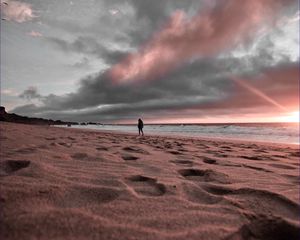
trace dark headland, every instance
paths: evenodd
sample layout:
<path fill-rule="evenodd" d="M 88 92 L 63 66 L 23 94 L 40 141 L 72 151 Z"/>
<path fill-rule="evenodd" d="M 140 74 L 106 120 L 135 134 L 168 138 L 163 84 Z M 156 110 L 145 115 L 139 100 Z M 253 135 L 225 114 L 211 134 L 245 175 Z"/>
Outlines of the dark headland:
<path fill-rule="evenodd" d="M 78 125 L 78 123 L 76 122 L 67 122 L 59 120 L 45 119 L 41 118 L 37 118 L 22 116 L 12 113 L 7 113 L 4 106 L 0 106 L 0 121 L 17 123 L 28 124 L 47 125 Z"/>

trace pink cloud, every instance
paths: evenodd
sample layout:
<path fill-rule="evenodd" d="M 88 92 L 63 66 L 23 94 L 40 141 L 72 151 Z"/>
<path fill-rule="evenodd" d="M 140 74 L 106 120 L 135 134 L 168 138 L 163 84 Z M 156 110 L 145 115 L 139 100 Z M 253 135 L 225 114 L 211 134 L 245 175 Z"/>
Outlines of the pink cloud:
<path fill-rule="evenodd" d="M 130 54 L 121 62 L 110 69 L 109 74 L 114 82 L 118 83 L 142 80 L 148 80 L 157 76 L 161 76 L 176 67 L 193 58 L 208 57 L 214 56 L 234 47 L 238 44 L 252 38 L 257 30 L 265 24 L 274 22 L 277 12 L 286 4 L 294 0 L 253 0 L 249 1 L 233 0 L 219 1 L 212 7 L 200 12 L 195 16 L 190 19 L 182 11 L 178 11 L 173 14 L 166 25 L 158 32 L 154 34 L 151 40 L 139 49 L 138 53 Z"/>
<path fill-rule="evenodd" d="M 260 74 L 249 78 L 245 78 L 237 76 L 233 76 L 233 88 L 230 96 L 221 102 L 209 104 L 210 103 L 199 106 L 203 109 L 211 110 L 216 109 L 219 111 L 221 109 L 238 109 L 237 112 L 241 109 L 247 109 L 251 108 L 255 109 L 261 107 L 267 107 L 272 114 L 283 112 L 294 111 L 299 108 L 299 82 L 300 72 L 298 63 L 286 66 L 277 67 L 266 70 Z"/>
<path fill-rule="evenodd" d="M 35 31 L 31 30 L 33 31 L 27 33 L 27 35 L 34 37 L 42 37 L 43 36 L 42 33 Z"/>
<path fill-rule="evenodd" d="M 24 22 L 29 21 L 36 17 L 34 14 L 34 12 L 31 5 L 27 3 L 22 2 L 13 0 L 9 0 L 3 1 L 1 0 L 1 14 L 6 20 L 10 21 L 14 21 L 20 23 Z"/>

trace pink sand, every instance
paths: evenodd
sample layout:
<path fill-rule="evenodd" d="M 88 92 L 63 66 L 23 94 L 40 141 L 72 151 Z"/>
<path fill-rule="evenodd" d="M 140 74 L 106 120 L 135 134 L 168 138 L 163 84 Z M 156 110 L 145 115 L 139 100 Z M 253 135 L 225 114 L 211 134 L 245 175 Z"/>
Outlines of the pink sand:
<path fill-rule="evenodd" d="M 299 239 L 299 146 L 275 145 L 270 144 L 182 138 L 178 137 L 149 136 L 141 137 L 130 134 L 112 133 L 7 123 L 0 123 L 1 146 L 0 165 L 0 239 L 169 239 L 217 239 Z"/>

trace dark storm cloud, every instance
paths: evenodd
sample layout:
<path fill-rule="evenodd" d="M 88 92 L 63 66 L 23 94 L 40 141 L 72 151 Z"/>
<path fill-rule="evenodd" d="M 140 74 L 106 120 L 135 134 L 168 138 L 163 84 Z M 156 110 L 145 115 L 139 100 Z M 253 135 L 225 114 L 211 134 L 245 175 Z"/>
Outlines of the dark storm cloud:
<path fill-rule="evenodd" d="M 36 99 L 40 99 L 42 97 L 38 92 L 37 88 L 33 86 L 32 86 L 27 89 L 23 91 L 24 92 L 20 94 L 19 97 L 25 99 L 29 100 Z"/>
<path fill-rule="evenodd" d="M 227 59 L 227 63 L 223 65 L 224 60 L 217 63 L 206 60 L 194 62 L 157 81 L 141 83 L 142 84 L 114 84 L 108 77 L 105 72 L 95 76 L 91 76 L 86 78 L 81 81 L 81 85 L 76 93 L 70 94 L 64 99 L 62 107 L 69 109 L 78 109 L 95 106 L 102 104 L 129 104 L 142 102 L 152 100 L 157 100 L 161 101 L 158 105 L 162 106 L 167 99 L 182 99 L 182 104 L 185 105 L 184 99 L 188 97 L 194 97 L 198 96 L 205 97 L 213 96 L 213 93 L 220 95 L 222 95 L 222 91 L 226 91 L 227 83 L 226 79 L 216 76 L 216 72 L 222 72 L 224 75 L 224 70 L 221 68 L 227 68 L 226 72 L 231 70 L 228 64 L 229 60 Z M 56 104 L 47 104 L 51 106 Z M 54 103 L 52 101 L 48 103 Z"/>
<path fill-rule="evenodd" d="M 297 72 L 294 70 L 296 65 L 278 66 L 279 70 L 275 71 L 267 70 L 269 78 L 265 78 L 263 82 L 259 82 L 255 77 L 265 72 L 266 64 L 261 63 L 260 68 L 256 66 L 257 62 L 256 58 L 250 59 L 225 58 L 227 59 L 209 59 L 191 62 L 171 74 L 156 81 L 145 82 L 140 84 L 130 84 L 117 85 L 111 82 L 105 72 L 87 77 L 81 81 L 79 89 L 75 92 L 63 96 L 49 95 L 42 98 L 43 105 L 39 107 L 28 105 L 14 109 L 15 113 L 37 115 L 50 118 L 65 119 L 80 121 L 81 120 L 96 120 L 107 121 L 123 119 L 134 118 L 138 116 L 142 113 L 149 116 L 156 115 L 166 116 L 188 109 L 193 109 L 203 114 L 210 112 L 216 112 L 223 113 L 225 108 L 237 111 L 254 108 L 258 106 L 262 107 L 271 105 L 267 102 L 263 101 L 256 96 L 237 85 L 229 79 L 231 75 L 242 76 L 248 81 L 253 82 L 256 87 L 272 97 L 285 104 L 288 95 L 290 100 L 298 96 L 295 90 L 298 86 L 297 77 Z M 291 76 L 286 80 L 283 79 L 285 75 L 291 71 Z M 283 68 L 285 73 L 280 75 Z"/>
<path fill-rule="evenodd" d="M 23 114 L 26 115 L 24 114 L 31 116 L 35 116 L 33 115 L 38 114 L 39 110 L 39 108 L 34 104 L 25 104 L 27 105 L 20 106 L 15 108 L 12 112 L 17 113 Z"/>
<path fill-rule="evenodd" d="M 36 108 L 26 109 L 27 115 L 29 110 L 31 113 L 55 111 L 76 111 L 84 109 L 94 108 L 100 105 L 104 105 L 104 108 L 93 110 L 93 113 L 89 112 L 89 115 L 95 115 L 100 114 L 102 118 L 114 115 L 118 118 L 127 114 L 134 114 L 141 111 L 147 112 L 157 110 L 164 110 L 176 108 L 181 108 L 202 102 L 212 101 L 213 99 L 223 97 L 228 84 L 225 79 L 219 79 L 215 77 L 215 71 L 218 71 L 220 66 L 215 64 L 211 64 L 210 61 L 195 62 L 177 71 L 165 78 L 158 81 L 141 84 L 133 84 L 117 85 L 113 84 L 107 76 L 105 72 L 97 75 L 92 75 L 82 80 L 79 88 L 77 92 L 62 96 L 52 95 L 42 97 L 43 106 Z M 24 113 L 21 108 L 14 109 L 19 113 Z"/>

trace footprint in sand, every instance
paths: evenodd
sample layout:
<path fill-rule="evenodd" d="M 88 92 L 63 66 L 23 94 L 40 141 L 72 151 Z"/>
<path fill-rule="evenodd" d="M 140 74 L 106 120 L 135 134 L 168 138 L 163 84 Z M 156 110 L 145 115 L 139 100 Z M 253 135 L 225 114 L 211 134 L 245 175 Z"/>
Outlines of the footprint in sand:
<path fill-rule="evenodd" d="M 33 153 L 37 151 L 37 149 L 32 147 L 28 147 L 26 148 L 17 149 L 16 151 L 17 153 L 28 154 Z"/>
<path fill-rule="evenodd" d="M 286 159 L 287 157 L 287 155 L 283 155 L 275 154 L 276 155 L 271 155 L 273 156 L 271 157 L 280 158 Z"/>
<path fill-rule="evenodd" d="M 246 209 L 257 214 L 264 214 L 268 215 L 271 213 L 274 215 L 287 217 L 293 219 L 298 220 L 299 216 L 300 206 L 296 203 L 282 195 L 269 191 L 249 188 L 245 188 L 235 189 L 221 186 L 211 185 L 203 186 L 201 187 L 209 193 L 220 196 L 226 196 L 227 199 L 231 199 L 232 204 L 238 203 L 241 208 L 245 210 Z"/>
<path fill-rule="evenodd" d="M 69 148 L 72 147 L 72 143 L 60 142 L 58 144 L 65 147 Z"/>
<path fill-rule="evenodd" d="M 216 154 L 216 151 L 210 150 L 206 150 L 205 153 L 210 154 Z"/>
<path fill-rule="evenodd" d="M 259 167 L 249 165 L 245 164 L 242 164 L 240 167 L 248 168 L 251 169 L 264 172 L 273 173 L 273 172 L 267 169 Z"/>
<path fill-rule="evenodd" d="M 56 138 L 52 137 L 46 137 L 45 140 L 47 140 L 51 141 L 52 140 L 56 140 Z"/>
<path fill-rule="evenodd" d="M 221 148 L 225 151 L 232 152 L 233 151 L 231 147 L 227 146 L 222 146 L 219 148 Z"/>
<path fill-rule="evenodd" d="M 164 149 L 164 148 L 158 145 L 153 146 L 157 149 Z"/>
<path fill-rule="evenodd" d="M 171 151 L 167 151 L 170 153 L 174 155 L 179 155 L 184 154 L 182 152 L 173 150 Z"/>
<path fill-rule="evenodd" d="M 78 152 L 80 153 L 76 153 L 70 156 L 73 157 L 71 158 L 78 160 L 83 160 L 89 157 L 88 156 L 86 153 L 82 153 Z"/>
<path fill-rule="evenodd" d="M 203 144 L 199 143 L 201 144 L 197 144 L 196 146 L 202 149 L 206 149 L 209 148 L 207 145 Z"/>
<path fill-rule="evenodd" d="M 150 153 L 145 150 L 144 149 L 133 146 L 126 146 L 128 147 L 124 147 L 123 150 L 128 152 L 137 153 L 145 154 L 149 154 Z"/>
<path fill-rule="evenodd" d="M 96 148 L 98 151 L 108 151 L 108 148 L 103 146 L 100 146 Z"/>
<path fill-rule="evenodd" d="M 294 152 L 293 152 L 289 154 L 290 156 L 297 157 L 299 158 L 300 156 L 300 152 L 298 151 Z"/>
<path fill-rule="evenodd" d="M 191 166 L 194 164 L 193 161 L 187 160 L 183 160 L 177 159 L 179 160 L 171 160 L 170 162 L 175 164 L 177 165 L 184 166 L 182 165 Z"/>
<path fill-rule="evenodd" d="M 11 174 L 21 169 L 28 167 L 30 165 L 30 161 L 26 160 L 7 160 L 0 163 L 0 176 L 3 176 Z"/>
<path fill-rule="evenodd" d="M 215 155 L 215 157 L 223 158 L 227 158 L 229 156 L 227 154 L 217 153 L 213 155 Z"/>
<path fill-rule="evenodd" d="M 187 199 L 188 200 L 192 202 L 203 204 L 214 204 L 219 202 L 224 199 L 223 198 L 219 196 L 216 196 L 207 192 L 201 188 L 192 184 L 182 184 L 182 189 Z"/>
<path fill-rule="evenodd" d="M 269 166 L 271 166 L 275 168 L 284 169 L 297 169 L 294 167 L 282 164 L 269 164 Z"/>
<path fill-rule="evenodd" d="M 204 157 L 203 162 L 209 164 L 217 164 L 217 161 L 215 159 L 207 158 L 209 157 Z"/>
<path fill-rule="evenodd" d="M 173 147 L 169 144 L 165 144 L 164 147 L 165 149 L 169 149 Z"/>
<path fill-rule="evenodd" d="M 154 196 L 152 197 L 164 195 L 166 192 L 166 188 L 164 184 L 158 183 L 156 179 L 140 175 L 135 175 L 128 178 L 127 177 L 128 183 L 128 185 L 132 187 L 136 193 L 141 195 L 148 196 Z"/>
<path fill-rule="evenodd" d="M 253 152 L 262 153 L 267 153 L 269 152 L 264 149 L 254 149 Z"/>
<path fill-rule="evenodd" d="M 128 161 L 134 161 L 138 159 L 138 157 L 128 154 L 122 154 L 121 156 L 123 160 Z"/>
<path fill-rule="evenodd" d="M 260 156 L 239 156 L 242 158 L 249 160 L 264 160 L 264 157 Z"/>
<path fill-rule="evenodd" d="M 300 180 L 300 176 L 296 175 L 298 176 L 286 174 L 284 174 L 281 176 L 288 178 L 289 179 L 291 183 L 295 184 L 299 184 Z"/>
<path fill-rule="evenodd" d="M 49 147 L 47 145 L 43 144 L 42 144 L 38 146 L 38 148 L 43 149 L 49 149 Z"/>
<path fill-rule="evenodd" d="M 178 170 L 178 173 L 188 180 L 198 181 L 205 182 L 216 182 L 226 184 L 230 184 L 231 182 L 229 178 L 226 174 L 214 171 L 215 170 L 207 169 L 203 170 L 190 168 L 192 169 L 184 169 Z"/>
<path fill-rule="evenodd" d="M 244 224 L 235 232 L 226 237 L 225 240 L 248 239 L 256 239 L 277 240 L 286 240 L 284 239 L 296 240 L 300 238 L 300 227 L 284 219 L 280 218 L 273 218 L 263 215 L 259 215 L 261 216 L 256 216 L 250 219 L 249 223 Z"/>

